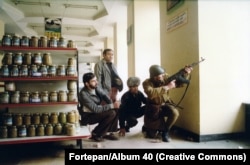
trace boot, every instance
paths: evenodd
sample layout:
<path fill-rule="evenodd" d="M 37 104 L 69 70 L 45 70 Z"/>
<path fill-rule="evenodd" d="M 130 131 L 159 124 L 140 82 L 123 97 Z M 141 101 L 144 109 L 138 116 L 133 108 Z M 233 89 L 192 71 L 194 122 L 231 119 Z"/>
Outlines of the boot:
<path fill-rule="evenodd" d="M 171 139 L 168 132 L 167 131 L 163 131 L 162 134 L 162 141 L 165 142 L 170 142 L 171 140 Z"/>

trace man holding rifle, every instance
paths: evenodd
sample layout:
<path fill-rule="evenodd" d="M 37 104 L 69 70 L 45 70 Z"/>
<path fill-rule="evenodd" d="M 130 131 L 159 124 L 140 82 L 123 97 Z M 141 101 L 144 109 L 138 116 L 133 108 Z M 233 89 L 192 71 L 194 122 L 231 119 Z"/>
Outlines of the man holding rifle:
<path fill-rule="evenodd" d="M 169 76 L 161 66 L 157 65 L 152 65 L 149 69 L 150 77 L 143 82 L 143 88 L 148 98 L 148 104 L 147 102 L 144 118 L 144 123 L 142 131 L 146 133 L 146 138 L 155 138 L 160 134 L 163 142 L 169 142 L 170 138 L 169 133 L 171 128 L 175 123 L 179 116 L 179 112 L 175 105 L 172 101 L 169 95 L 169 91 L 175 88 L 183 87 L 186 82 L 180 83 L 178 80 L 174 79 L 169 82 Z M 192 70 L 192 66 L 186 66 L 177 74 L 182 74 L 181 77 L 188 80 Z"/>

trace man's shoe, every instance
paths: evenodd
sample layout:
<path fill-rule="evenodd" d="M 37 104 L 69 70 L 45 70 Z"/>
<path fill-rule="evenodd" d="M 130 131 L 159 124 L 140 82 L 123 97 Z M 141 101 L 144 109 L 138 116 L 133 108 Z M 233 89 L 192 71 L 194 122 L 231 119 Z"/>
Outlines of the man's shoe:
<path fill-rule="evenodd" d="M 119 140 L 119 138 L 112 133 L 109 134 L 102 137 L 109 140 Z"/>
<path fill-rule="evenodd" d="M 170 142 L 171 140 L 171 139 L 168 132 L 162 132 L 162 141 L 165 142 Z"/>
<path fill-rule="evenodd" d="M 91 139 L 97 142 L 101 142 L 105 140 L 101 137 L 103 136 L 92 135 L 90 139 Z"/>
<path fill-rule="evenodd" d="M 125 126 L 125 128 L 126 132 L 130 132 L 130 127 L 129 126 Z"/>

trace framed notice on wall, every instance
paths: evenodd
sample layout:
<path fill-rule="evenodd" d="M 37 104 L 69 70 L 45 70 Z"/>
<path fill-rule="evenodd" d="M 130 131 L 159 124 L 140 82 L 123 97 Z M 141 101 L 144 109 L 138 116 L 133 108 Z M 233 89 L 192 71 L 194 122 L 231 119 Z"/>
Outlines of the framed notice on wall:
<path fill-rule="evenodd" d="M 181 1 L 184 1 L 182 0 L 167 0 L 167 11 L 173 10 L 172 9 L 176 6 L 178 5 L 176 4 L 180 4 Z"/>

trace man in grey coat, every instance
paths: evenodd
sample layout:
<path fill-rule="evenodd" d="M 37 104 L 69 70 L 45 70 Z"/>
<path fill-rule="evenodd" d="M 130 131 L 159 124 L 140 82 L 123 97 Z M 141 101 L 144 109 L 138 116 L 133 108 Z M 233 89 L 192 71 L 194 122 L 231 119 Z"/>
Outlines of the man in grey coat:
<path fill-rule="evenodd" d="M 119 92 L 123 90 L 123 84 L 122 80 L 119 75 L 115 66 L 112 61 L 113 61 L 113 59 L 114 53 L 112 49 L 105 49 L 103 52 L 103 59 L 96 63 L 94 68 L 94 72 L 97 78 L 97 80 L 99 83 L 99 88 L 100 86 L 103 90 L 105 92 L 109 95 L 113 102 L 117 100 L 116 96 L 117 98 L 118 90 Z"/>

